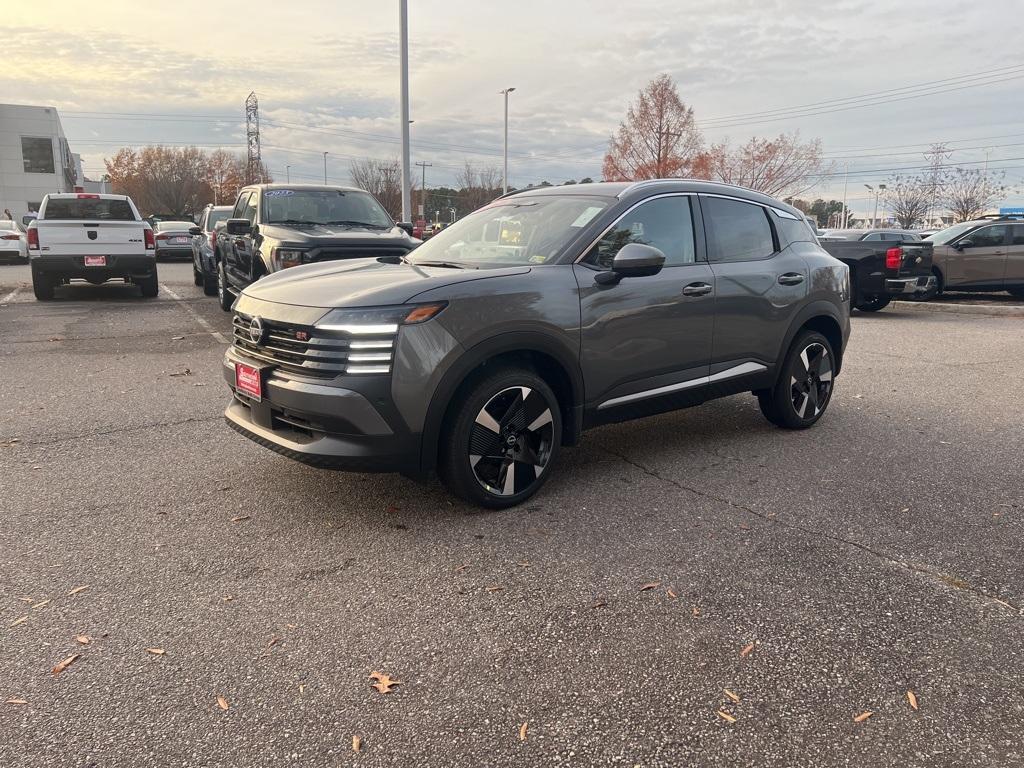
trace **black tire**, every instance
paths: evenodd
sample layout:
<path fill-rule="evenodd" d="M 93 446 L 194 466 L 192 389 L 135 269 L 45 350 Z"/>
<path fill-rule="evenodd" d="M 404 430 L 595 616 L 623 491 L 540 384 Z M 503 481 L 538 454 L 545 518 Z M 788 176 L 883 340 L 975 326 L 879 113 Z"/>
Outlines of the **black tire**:
<path fill-rule="evenodd" d="M 218 293 L 217 283 L 218 279 L 216 274 L 210 275 L 204 271 L 202 274 L 202 286 L 204 295 L 209 296 L 216 296 Z"/>
<path fill-rule="evenodd" d="M 33 289 L 34 294 L 37 300 L 42 301 L 48 301 L 54 298 L 55 281 L 51 277 L 40 271 L 33 266 L 31 270 Z"/>
<path fill-rule="evenodd" d="M 888 296 L 883 296 L 877 295 L 869 297 L 863 298 L 855 305 L 856 309 L 863 312 L 875 312 L 885 308 L 889 305 L 892 299 Z"/>
<path fill-rule="evenodd" d="M 534 372 L 524 368 L 505 366 L 471 380 L 458 392 L 441 438 L 439 457 L 439 475 L 451 493 L 473 504 L 493 509 L 507 508 L 521 503 L 535 494 L 547 480 L 558 454 L 561 441 L 561 415 L 557 399 L 548 384 Z"/>
<path fill-rule="evenodd" d="M 135 280 L 136 284 L 140 287 L 143 297 L 148 298 L 154 298 L 158 296 L 159 290 L 159 284 L 157 267 L 154 262 L 151 272 L 147 277 Z"/>
<path fill-rule="evenodd" d="M 234 300 L 227 286 L 227 278 L 223 260 L 219 260 L 217 266 L 217 274 L 216 293 L 218 297 L 218 301 L 221 309 L 226 312 L 230 312 Z"/>
<path fill-rule="evenodd" d="M 194 258 L 193 259 L 193 271 L 194 285 L 199 286 L 203 285 L 203 275 L 196 265 Z"/>
<path fill-rule="evenodd" d="M 785 357 L 776 385 L 770 390 L 764 390 L 757 393 L 761 411 L 770 422 L 780 427 L 790 429 L 805 429 L 817 422 L 825 412 L 831 399 L 834 381 L 835 359 L 834 352 L 827 338 L 815 331 L 803 331 L 797 335 Z"/>
<path fill-rule="evenodd" d="M 935 293 L 936 296 L 941 295 L 944 291 L 944 283 L 942 274 L 938 268 L 933 267 L 932 272 L 936 279 L 937 287 Z"/>
<path fill-rule="evenodd" d="M 1024 287 L 1015 287 L 1008 289 L 1009 294 L 1015 298 L 1024 300 Z"/>

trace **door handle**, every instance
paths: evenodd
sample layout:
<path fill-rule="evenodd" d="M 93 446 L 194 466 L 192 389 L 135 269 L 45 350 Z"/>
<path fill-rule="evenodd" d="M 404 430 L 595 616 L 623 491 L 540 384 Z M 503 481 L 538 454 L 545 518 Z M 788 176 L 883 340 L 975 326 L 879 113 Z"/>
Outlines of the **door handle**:
<path fill-rule="evenodd" d="M 686 296 L 701 296 L 709 294 L 712 292 L 713 288 L 710 284 L 704 283 L 692 283 L 683 288 L 682 294 Z"/>
<path fill-rule="evenodd" d="M 798 285 L 804 281 L 804 275 L 797 273 L 786 273 L 778 276 L 778 283 L 782 285 Z"/>

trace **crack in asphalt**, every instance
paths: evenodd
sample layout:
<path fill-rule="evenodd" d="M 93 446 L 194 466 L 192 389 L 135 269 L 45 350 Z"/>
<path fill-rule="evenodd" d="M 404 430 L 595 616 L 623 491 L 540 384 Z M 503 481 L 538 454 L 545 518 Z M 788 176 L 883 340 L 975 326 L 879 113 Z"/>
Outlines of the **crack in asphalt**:
<path fill-rule="evenodd" d="M 203 417 L 190 417 L 175 421 L 163 421 L 130 426 L 112 428 L 107 430 L 75 435 L 64 436 L 46 440 L 19 440 L 18 445 L 31 446 L 43 446 L 52 445 L 95 437 L 102 437 L 111 435 L 124 434 L 162 427 L 173 427 L 191 423 L 208 423 L 222 420 L 224 415 L 218 414 L 217 416 Z"/>
<path fill-rule="evenodd" d="M 956 577 L 918 565 L 906 562 L 857 541 L 844 538 L 795 523 L 782 520 L 721 496 L 688 486 L 662 474 L 617 451 L 601 446 L 601 450 L 638 469 L 653 478 L 701 497 L 722 503 L 734 509 L 754 516 L 767 523 L 799 531 L 810 536 L 855 548 L 876 558 L 939 583 L 971 594 L 978 598 L 996 603 L 1014 612 L 1020 617 L 1023 608 L 1016 605 Z"/>

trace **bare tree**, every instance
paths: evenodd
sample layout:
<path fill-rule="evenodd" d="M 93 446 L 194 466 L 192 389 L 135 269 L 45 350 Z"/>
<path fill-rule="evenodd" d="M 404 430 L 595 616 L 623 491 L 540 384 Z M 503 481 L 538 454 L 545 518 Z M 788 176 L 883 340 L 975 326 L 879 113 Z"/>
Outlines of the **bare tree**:
<path fill-rule="evenodd" d="M 798 131 L 790 134 L 784 133 L 775 138 L 753 137 L 744 145 L 734 149 L 726 140 L 715 145 L 695 162 L 695 175 L 725 183 L 738 185 L 776 197 L 798 195 L 813 187 L 829 167 L 824 163 L 821 140 L 817 139 L 805 143 L 801 142 Z"/>
<path fill-rule="evenodd" d="M 502 183 L 502 174 L 501 169 L 491 166 L 479 168 L 467 160 L 463 169 L 456 174 L 456 186 L 460 188 L 459 195 L 459 203 L 460 209 L 467 213 L 485 205 L 501 195 Z"/>
<path fill-rule="evenodd" d="M 896 176 L 889 183 L 886 190 L 888 205 L 899 227 L 903 229 L 910 229 L 926 218 L 931 205 L 933 186 L 930 178 L 921 176 L 907 177 Z"/>
<path fill-rule="evenodd" d="M 985 211 L 1007 188 L 1002 183 L 1005 174 L 996 174 L 977 169 L 966 169 L 957 167 L 946 178 L 944 186 L 946 204 L 956 221 L 968 221 L 982 215 Z"/>
<path fill-rule="evenodd" d="M 398 159 L 382 160 L 369 159 L 353 160 L 350 165 L 350 176 L 353 185 L 372 194 L 396 221 L 400 219 L 402 212 L 401 166 Z M 417 189 L 414 181 L 411 185 L 411 190 Z"/>
<path fill-rule="evenodd" d="M 616 135 L 610 138 L 609 149 L 604 159 L 602 172 L 605 180 L 633 180 L 690 176 L 693 164 L 703 150 L 703 138 L 695 122 L 692 108 L 686 106 L 680 98 L 675 83 L 669 75 L 663 74 L 654 79 L 638 93 L 636 101 L 628 107 L 626 120 L 621 123 Z"/>

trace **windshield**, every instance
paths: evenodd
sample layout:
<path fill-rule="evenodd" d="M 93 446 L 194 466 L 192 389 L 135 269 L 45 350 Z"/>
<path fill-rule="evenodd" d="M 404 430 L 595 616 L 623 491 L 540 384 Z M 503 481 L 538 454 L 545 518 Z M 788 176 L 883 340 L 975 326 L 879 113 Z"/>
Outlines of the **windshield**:
<path fill-rule="evenodd" d="M 966 222 L 965 223 L 957 224 L 936 232 L 925 239 L 941 245 L 948 243 L 959 236 L 977 227 L 977 223 Z"/>
<path fill-rule="evenodd" d="M 492 204 L 441 230 L 408 256 L 410 263 L 421 264 L 438 262 L 473 267 L 489 267 L 548 264 L 580 231 L 608 206 L 611 201 L 603 198 L 570 196 L 563 197 L 538 196 L 513 198 Z"/>
<path fill-rule="evenodd" d="M 46 202 L 45 213 L 39 218 L 47 220 L 105 220 L 134 221 L 135 217 L 127 201 L 118 199 L 78 198 L 51 198 Z"/>
<path fill-rule="evenodd" d="M 292 225 L 310 224 L 331 224 L 367 227 L 377 229 L 389 229 L 395 226 L 393 220 L 373 196 L 365 192 L 324 189 L 311 190 L 297 189 L 270 189 L 263 194 L 264 222 L 269 224 L 280 223 Z"/>

